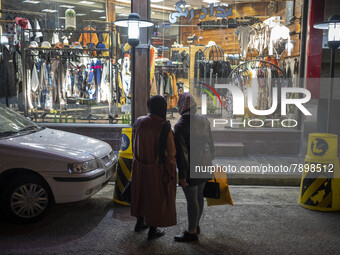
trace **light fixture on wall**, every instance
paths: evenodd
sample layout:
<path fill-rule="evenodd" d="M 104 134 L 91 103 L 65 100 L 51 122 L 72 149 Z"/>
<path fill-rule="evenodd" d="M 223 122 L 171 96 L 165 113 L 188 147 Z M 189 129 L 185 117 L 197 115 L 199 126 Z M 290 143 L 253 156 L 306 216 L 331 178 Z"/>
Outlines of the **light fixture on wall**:
<path fill-rule="evenodd" d="M 114 23 L 116 26 L 121 27 L 127 27 L 128 29 L 128 43 L 132 46 L 136 46 L 139 44 L 140 40 L 140 28 L 150 27 L 154 25 L 152 22 L 145 20 L 141 20 L 139 14 L 135 13 L 130 13 L 128 17 L 128 19 L 119 20 Z"/>
<path fill-rule="evenodd" d="M 333 83 L 335 64 L 335 57 L 336 49 L 338 49 L 340 45 L 340 15 L 334 15 L 329 18 L 328 22 L 318 23 L 319 24 L 314 24 L 314 28 L 319 29 L 328 30 L 328 46 L 331 50 L 330 76 L 330 86 L 328 102 L 327 128 L 327 132 L 330 132 L 330 128 L 331 108 L 333 92 Z"/>

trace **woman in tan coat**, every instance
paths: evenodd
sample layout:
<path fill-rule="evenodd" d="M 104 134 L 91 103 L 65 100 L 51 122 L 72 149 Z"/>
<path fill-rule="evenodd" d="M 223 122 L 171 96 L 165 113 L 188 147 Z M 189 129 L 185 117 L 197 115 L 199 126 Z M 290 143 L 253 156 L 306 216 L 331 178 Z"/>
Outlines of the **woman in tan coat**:
<path fill-rule="evenodd" d="M 133 164 L 131 190 L 131 215 L 137 217 L 137 222 L 134 230 L 137 232 L 149 226 L 148 239 L 152 239 L 163 236 L 165 233 L 156 227 L 166 227 L 176 225 L 176 210 L 175 206 L 176 192 L 176 171 L 175 146 L 172 132 L 170 122 L 166 120 L 166 115 L 167 105 L 165 99 L 160 96 L 154 96 L 148 100 L 148 110 L 149 114 L 138 118 L 133 125 L 132 139 L 133 159 Z"/>

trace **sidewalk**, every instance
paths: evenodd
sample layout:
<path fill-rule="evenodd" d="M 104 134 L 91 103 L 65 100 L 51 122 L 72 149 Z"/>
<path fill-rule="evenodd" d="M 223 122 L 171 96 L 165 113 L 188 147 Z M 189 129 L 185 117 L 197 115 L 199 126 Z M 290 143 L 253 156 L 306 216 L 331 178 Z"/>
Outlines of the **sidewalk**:
<path fill-rule="evenodd" d="M 166 235 L 158 240 L 147 241 L 146 232 L 140 233 L 133 232 L 135 220 L 130 214 L 130 208 L 112 203 L 114 184 L 110 183 L 105 188 L 90 199 L 77 203 L 58 205 L 51 212 L 42 222 L 28 225 L 12 225 L 0 221 L 0 240 L 1 254 L 61 254 L 65 255 L 128 254 L 251 254 L 339 254 L 340 248 L 340 212 L 327 213 L 307 210 L 298 205 L 299 187 L 229 186 L 235 206 L 223 206 L 205 207 L 201 222 L 201 234 L 197 243 L 175 243 L 172 237 L 185 229 L 187 224 L 186 211 L 186 202 L 181 188 L 177 188 L 177 225 L 165 229 Z"/>

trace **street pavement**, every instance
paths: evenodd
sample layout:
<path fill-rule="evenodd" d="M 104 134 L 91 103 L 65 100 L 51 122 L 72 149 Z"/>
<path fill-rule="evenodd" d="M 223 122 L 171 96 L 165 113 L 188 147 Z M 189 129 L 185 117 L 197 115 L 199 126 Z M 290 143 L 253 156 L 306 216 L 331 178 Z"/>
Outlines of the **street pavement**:
<path fill-rule="evenodd" d="M 112 199 L 114 183 L 109 183 L 105 188 L 91 198 L 81 202 L 54 206 L 48 215 L 39 223 L 24 225 L 13 225 L 4 221 L 0 221 L 0 254 L 72 254 L 172 254 L 340 254 L 340 212 L 321 212 L 308 210 L 298 205 L 299 187 L 244 186 L 229 186 L 235 206 L 226 205 L 222 206 L 205 207 L 201 223 L 201 234 L 197 243 L 176 243 L 173 239 L 174 235 L 179 233 L 187 226 L 186 209 L 186 203 L 181 188 L 177 188 L 177 225 L 165 229 L 166 235 L 159 239 L 147 241 L 147 231 L 140 233 L 133 232 L 135 220 L 130 214 L 129 207 L 113 204 Z"/>

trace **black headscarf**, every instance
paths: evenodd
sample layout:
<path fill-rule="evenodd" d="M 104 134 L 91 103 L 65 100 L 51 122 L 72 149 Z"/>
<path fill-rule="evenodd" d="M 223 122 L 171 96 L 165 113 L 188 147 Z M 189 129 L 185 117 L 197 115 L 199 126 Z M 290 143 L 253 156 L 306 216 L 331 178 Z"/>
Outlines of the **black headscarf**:
<path fill-rule="evenodd" d="M 166 101 L 165 100 L 162 96 L 157 95 L 148 99 L 147 104 L 148 112 L 152 114 L 154 114 L 164 119 L 164 120 L 166 119 L 167 105 Z"/>
<path fill-rule="evenodd" d="M 171 126 L 170 122 L 166 120 L 167 104 L 165 100 L 162 96 L 157 95 L 150 98 L 147 102 L 148 112 L 152 114 L 154 114 L 160 117 L 164 120 L 163 125 L 162 132 L 161 130 L 159 141 L 159 148 L 158 153 L 159 163 L 163 163 L 165 160 L 165 151 L 167 147 L 167 140 L 171 127 Z"/>

